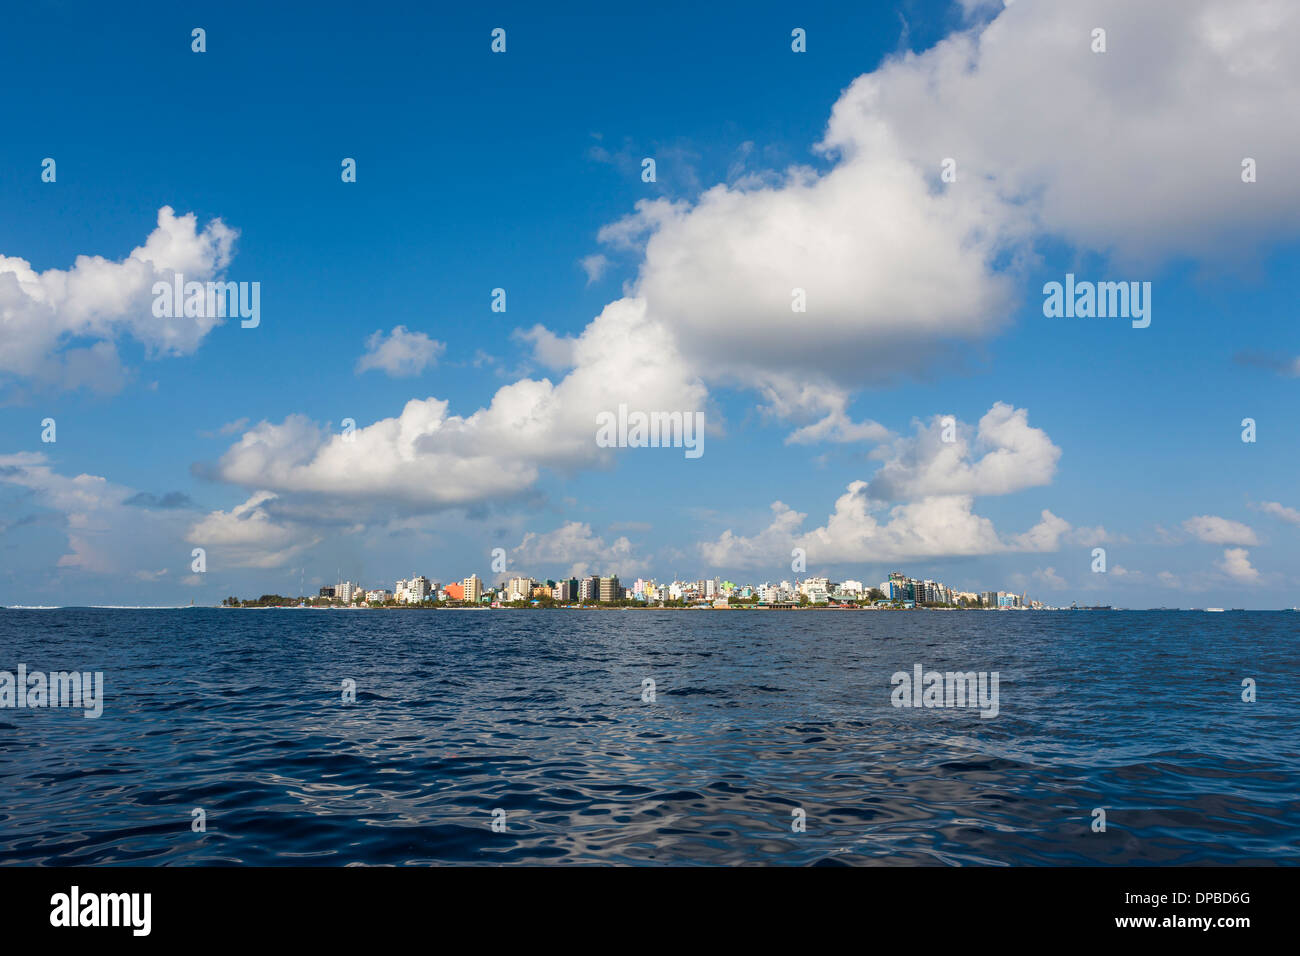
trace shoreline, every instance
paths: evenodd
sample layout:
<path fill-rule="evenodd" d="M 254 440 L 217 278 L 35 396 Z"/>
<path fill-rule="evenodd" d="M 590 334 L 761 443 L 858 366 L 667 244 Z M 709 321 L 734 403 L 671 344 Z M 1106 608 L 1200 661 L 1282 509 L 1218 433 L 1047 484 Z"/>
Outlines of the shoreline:
<path fill-rule="evenodd" d="M 257 605 L 237 606 L 203 605 L 148 606 L 104 605 L 0 605 L 0 610 L 28 611 L 57 610 L 297 610 L 332 611 L 642 611 L 864 611 L 1011 612 L 1040 613 L 1098 611 L 1137 612 L 1225 613 L 1216 609 L 1192 608 L 1054 607 L 1050 608 L 904 607 L 854 607 L 835 605 L 776 606 L 770 605 L 734 605 L 726 607 L 695 605 L 680 607 L 633 605 L 617 606 L 603 605 L 563 605 L 518 607 L 397 605 L 375 607 L 343 606 Z M 1229 613 L 1278 613 L 1299 611 L 1294 607 L 1275 608 L 1232 608 Z"/>

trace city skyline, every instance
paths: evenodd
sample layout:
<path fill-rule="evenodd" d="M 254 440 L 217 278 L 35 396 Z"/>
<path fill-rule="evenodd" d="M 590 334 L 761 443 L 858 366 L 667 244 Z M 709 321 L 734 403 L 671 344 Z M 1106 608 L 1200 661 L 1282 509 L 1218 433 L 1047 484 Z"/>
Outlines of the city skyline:
<path fill-rule="evenodd" d="M 303 590 L 297 595 L 264 593 L 258 598 L 223 597 L 222 605 L 247 601 L 255 603 L 268 598 L 326 600 L 355 605 L 370 604 L 507 604 L 538 603 L 539 598 L 560 604 L 605 603 L 628 600 L 654 605 L 667 602 L 702 603 L 725 599 L 758 604 L 843 604 L 1056 609 L 1064 607 L 1029 598 L 1027 591 L 984 590 L 964 591 L 932 579 L 911 577 L 895 570 L 879 586 L 848 578 L 838 582 L 821 575 L 796 575 L 777 581 L 733 582 L 717 576 L 659 581 L 655 577 L 621 581 L 617 573 L 552 578 L 511 572 L 485 582 L 474 572 L 459 581 L 446 582 L 420 575 L 397 579 L 392 588 L 371 588 L 349 579 L 320 587 L 314 596 Z"/>

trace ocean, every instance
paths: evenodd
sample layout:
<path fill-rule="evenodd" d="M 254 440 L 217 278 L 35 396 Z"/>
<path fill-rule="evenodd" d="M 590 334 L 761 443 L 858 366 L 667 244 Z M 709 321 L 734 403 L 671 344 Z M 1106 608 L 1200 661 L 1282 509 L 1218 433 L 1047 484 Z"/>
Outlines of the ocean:
<path fill-rule="evenodd" d="M 116 609 L 0 610 L 0 672 L 103 672 L 102 716 L 90 720 L 77 708 L 0 708 L 0 864 L 344 865 L 349 864 L 985 865 L 1294 864 L 1300 861 L 1300 614 L 1289 612 L 939 612 L 552 610 L 547 611 Z M 932 671 L 997 675 L 997 707 L 897 707 L 896 674 L 915 675 Z"/>

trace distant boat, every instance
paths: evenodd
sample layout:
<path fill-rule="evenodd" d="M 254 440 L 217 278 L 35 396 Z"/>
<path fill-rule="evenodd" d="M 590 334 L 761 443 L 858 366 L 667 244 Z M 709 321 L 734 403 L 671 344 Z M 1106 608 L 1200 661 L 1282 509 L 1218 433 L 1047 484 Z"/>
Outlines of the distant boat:
<path fill-rule="evenodd" d="M 1211 612 L 1222 613 L 1225 609 L 1217 607 L 1210 607 L 1205 609 L 1207 612 Z"/>

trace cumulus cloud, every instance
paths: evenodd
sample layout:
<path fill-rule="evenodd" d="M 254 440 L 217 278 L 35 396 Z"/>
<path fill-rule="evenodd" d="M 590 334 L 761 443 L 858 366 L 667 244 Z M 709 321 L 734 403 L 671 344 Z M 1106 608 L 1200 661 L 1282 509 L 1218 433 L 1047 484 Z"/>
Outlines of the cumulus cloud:
<path fill-rule="evenodd" d="M 1243 548 L 1229 548 L 1224 550 L 1222 561 L 1217 563 L 1217 567 L 1227 575 L 1236 581 L 1247 584 L 1257 583 L 1260 579 L 1260 574 L 1251 564 L 1249 560 L 1249 552 Z"/>
<path fill-rule="evenodd" d="M 171 498 L 172 507 L 158 504 L 158 499 L 141 499 L 141 494 L 96 475 L 82 474 L 71 476 L 59 473 L 43 453 L 23 452 L 0 456 L 0 483 L 27 489 L 36 505 L 61 514 L 67 537 L 67 552 L 56 561 L 57 567 L 102 574 L 133 572 L 142 567 L 153 567 L 179 557 L 171 543 L 177 539 L 186 516 L 179 501 Z"/>
<path fill-rule="evenodd" d="M 1202 515 L 1187 519 L 1182 526 L 1185 531 L 1203 542 L 1218 544 L 1254 545 L 1258 543 L 1255 533 L 1251 528 L 1239 522 L 1213 515 Z"/>
<path fill-rule="evenodd" d="M 403 325 L 397 325 L 387 335 L 380 330 L 373 333 L 367 340 L 365 353 L 358 359 L 356 370 L 358 374 L 371 370 L 382 370 L 392 377 L 408 377 L 416 375 L 435 362 L 446 349 L 445 343 L 434 340 L 423 332 L 411 332 Z"/>
<path fill-rule="evenodd" d="M 607 545 L 602 537 L 594 534 L 589 524 L 571 520 L 553 531 L 541 534 L 530 532 L 525 534 L 520 544 L 510 551 L 512 565 L 537 569 L 533 572 L 539 577 L 548 578 L 558 568 L 565 569 L 560 573 L 565 577 L 579 577 L 595 574 L 619 574 L 625 576 L 639 572 L 645 568 L 645 562 L 634 558 L 631 542 L 625 537 L 620 537 Z"/>
<path fill-rule="evenodd" d="M 1300 152 L 1300 129 L 1267 120 L 1290 112 L 1300 68 L 1292 52 L 1300 41 L 1300 11 L 1285 0 L 1169 0 L 1136 4 L 1121 0 L 1092 0 L 1082 3 L 1014 3 L 990 21 L 952 35 L 920 55 L 906 54 L 857 79 L 835 105 L 825 144 L 853 155 L 885 143 L 916 164 L 933 166 L 941 156 L 958 159 L 958 189 L 986 192 L 996 218 L 1013 221 L 1022 210 L 1037 231 L 1063 237 L 1081 247 L 1143 261 L 1181 255 L 1221 255 L 1229 236 L 1247 249 L 1264 240 L 1293 234 L 1300 209 L 1300 183 L 1292 177 L 1242 184 L 1242 158 L 1253 157 L 1263 169 Z M 1105 27 L 1108 52 L 1092 53 L 1091 30 Z"/>
<path fill-rule="evenodd" d="M 534 359 L 545 367 L 553 370 L 564 371 L 573 367 L 575 363 L 574 354 L 576 339 L 569 337 L 560 337 L 538 323 L 530 329 L 516 331 L 513 337 L 518 341 L 529 345 L 532 349 Z"/>
<path fill-rule="evenodd" d="M 610 261 L 604 254 L 593 254 L 580 259 L 580 265 L 586 274 L 588 285 L 600 280 L 608 267 Z"/>
<path fill-rule="evenodd" d="M 902 561 L 912 559 L 1022 552 L 1055 552 L 1072 529 L 1069 523 L 1045 509 L 1036 524 L 1020 534 L 1000 535 L 990 520 L 973 513 L 976 496 L 1004 495 L 1051 481 L 1060 452 L 1043 430 L 1029 426 L 1027 410 L 997 402 L 973 429 L 951 416 L 935 416 L 928 425 L 916 421 L 916 434 L 884 443 L 872 455 L 885 460 L 872 479 L 852 482 L 837 501 L 825 525 L 809 531 L 802 530 L 805 516 L 779 501 L 772 504 L 773 522 L 759 534 L 747 538 L 727 530 L 716 540 L 699 545 L 704 557 L 722 567 L 759 567 L 775 565 L 795 547 L 804 548 L 810 561 L 821 563 Z"/>
<path fill-rule="evenodd" d="M 1290 524 L 1300 525 L 1300 510 L 1286 506 L 1278 502 L 1262 502 L 1251 506 L 1256 509 Z"/>
<path fill-rule="evenodd" d="M 1034 580 L 1047 587 L 1054 590 L 1062 590 L 1068 587 L 1068 582 L 1057 573 L 1054 567 L 1046 567 L 1048 568 L 1036 570 L 1032 576 Z"/>
<path fill-rule="evenodd" d="M 213 511 L 193 524 L 187 535 L 188 542 L 206 549 L 208 562 L 214 566 L 264 568 L 280 566 L 321 539 L 300 526 L 274 517 L 267 506 L 278 498 L 271 492 L 259 491 L 228 511 Z"/>
<path fill-rule="evenodd" d="M 608 460 L 613 452 L 595 445 L 597 411 L 614 411 L 622 401 L 632 409 L 702 411 L 707 397 L 704 386 L 686 372 L 671 351 L 629 349 L 626 341 L 644 337 L 653 342 L 662 330 L 647 319 L 643 304 L 622 300 L 610 305 L 572 344 L 574 369 L 560 381 L 524 379 L 499 389 L 488 405 L 467 416 L 451 414 L 448 401 L 432 398 L 410 400 L 398 416 L 377 421 L 346 435 L 330 431 L 300 415 L 291 415 L 279 423 L 262 422 L 249 430 L 207 471 L 220 479 L 254 489 L 286 493 L 306 493 L 371 503 L 394 503 L 416 510 L 468 505 L 522 495 L 535 483 L 543 466 L 564 469 L 595 466 Z"/>
<path fill-rule="evenodd" d="M 761 409 L 767 415 L 778 419 L 799 422 L 810 421 L 787 436 L 786 444 L 810 444 L 823 442 L 852 443 L 882 441 L 892 437 L 888 429 L 876 422 L 869 420 L 854 422 L 848 411 L 848 394 L 841 389 L 778 377 L 762 390 L 767 402 Z"/>
<path fill-rule="evenodd" d="M 998 401 L 980 420 L 975 430 L 951 416 L 935 415 L 928 426 L 918 423 L 916 436 L 903 438 L 872 453 L 876 457 L 888 458 L 870 482 L 868 493 L 879 500 L 895 500 L 931 495 L 1004 495 L 1033 486 L 1046 485 L 1052 480 L 1061 451 L 1042 430 L 1028 425 L 1028 411 Z"/>
<path fill-rule="evenodd" d="M 142 344 L 150 357 L 190 354 L 221 320 L 213 317 L 157 318 L 152 313 L 152 285 L 157 281 L 172 282 L 178 272 L 188 281 L 206 281 L 219 275 L 230 263 L 236 232 L 216 218 L 200 229 L 194 213 L 178 216 L 166 205 L 158 211 L 157 224 L 144 243 L 117 262 L 98 256 L 78 255 L 71 269 L 52 268 L 38 274 L 25 259 L 0 255 L 0 385 L 23 383 L 38 388 L 69 389 L 87 387 L 104 392 L 118 390 L 128 377 L 118 355 L 117 341 L 128 336 Z"/>
<path fill-rule="evenodd" d="M 825 173 L 794 166 L 777 178 L 714 186 L 692 201 L 647 200 L 597 237 L 615 248 L 640 248 L 644 254 L 632 291 L 691 354 L 707 358 L 710 379 L 778 389 L 792 379 L 851 389 L 950 360 L 953 346 L 986 338 L 1003 326 L 1039 237 L 1064 237 L 1080 249 L 1148 263 L 1188 254 L 1222 255 L 1225 240 L 1243 250 L 1269 238 L 1294 235 L 1300 214 L 1300 182 L 1285 175 L 1247 185 L 1240 178 L 1242 157 L 1283 164 L 1300 150 L 1300 130 L 1267 120 L 1289 111 L 1300 70 L 1289 51 L 1300 41 L 1300 12 L 1281 0 L 1131 2 L 1095 0 L 1078 4 L 1017 3 L 958 32 L 923 53 L 900 55 L 855 80 L 835 104 L 819 152 L 832 163 Z M 1108 53 L 1091 52 L 1091 30 L 1100 23 L 1108 29 Z M 957 182 L 942 183 L 939 164 L 947 157 L 956 160 Z M 806 295 L 806 312 L 791 314 L 795 289 Z"/>
<path fill-rule="evenodd" d="M 645 200 L 621 227 L 601 234 L 620 243 L 640 234 L 649 235 L 633 292 L 682 344 L 688 343 L 716 380 L 778 390 L 792 379 L 844 387 L 893 380 L 898 373 L 928 366 L 956 341 L 980 338 L 1002 325 L 1014 299 L 1012 281 L 990 269 L 999 250 L 998 237 L 984 228 L 983 210 L 965 197 L 932 194 L 922 170 L 885 150 L 867 152 L 819 177 L 806 169 L 792 169 L 778 186 L 715 186 L 692 204 Z M 793 311 L 800 297 L 806 311 Z"/>
<path fill-rule="evenodd" d="M 772 503 L 773 518 L 769 527 L 753 537 L 738 536 L 728 529 L 715 541 L 701 543 L 700 552 L 714 566 L 730 568 L 773 567 L 788 564 L 792 547 L 803 548 L 810 563 L 888 562 L 945 557 L 985 555 L 1014 552 L 1044 552 L 1057 550 L 1069 523 L 1045 510 L 1037 524 L 1022 534 L 1000 537 L 990 520 L 972 513 L 973 499 L 965 495 L 933 496 L 884 509 L 868 497 L 866 481 L 855 481 L 837 500 L 833 511 L 824 525 L 806 532 L 801 530 L 806 516 L 779 502 Z"/>

